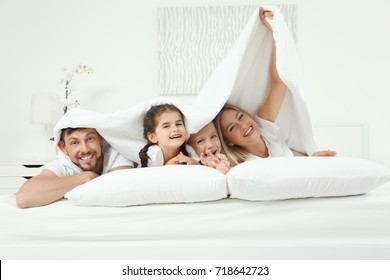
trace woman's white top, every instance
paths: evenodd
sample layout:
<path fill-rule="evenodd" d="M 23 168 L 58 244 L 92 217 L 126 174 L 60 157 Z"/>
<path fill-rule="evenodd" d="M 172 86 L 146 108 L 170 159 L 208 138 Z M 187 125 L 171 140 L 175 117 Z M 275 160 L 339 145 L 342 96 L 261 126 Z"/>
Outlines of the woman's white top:
<path fill-rule="evenodd" d="M 260 132 L 266 145 L 270 157 L 293 157 L 294 155 L 292 151 L 286 143 L 286 139 L 279 133 L 280 129 L 278 125 L 273 122 L 266 120 L 260 118 L 260 117 L 256 116 L 255 119 L 258 124 L 260 128 Z"/>

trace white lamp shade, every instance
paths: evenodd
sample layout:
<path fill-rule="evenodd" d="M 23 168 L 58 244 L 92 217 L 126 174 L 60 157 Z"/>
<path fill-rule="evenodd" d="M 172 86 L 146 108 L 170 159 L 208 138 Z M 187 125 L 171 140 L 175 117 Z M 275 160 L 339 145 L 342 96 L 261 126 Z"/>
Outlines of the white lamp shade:
<path fill-rule="evenodd" d="M 48 93 L 35 93 L 32 98 L 31 109 L 31 122 L 35 124 L 48 124 L 52 123 L 53 117 L 52 119 L 52 115 L 53 99 L 52 94 Z"/>

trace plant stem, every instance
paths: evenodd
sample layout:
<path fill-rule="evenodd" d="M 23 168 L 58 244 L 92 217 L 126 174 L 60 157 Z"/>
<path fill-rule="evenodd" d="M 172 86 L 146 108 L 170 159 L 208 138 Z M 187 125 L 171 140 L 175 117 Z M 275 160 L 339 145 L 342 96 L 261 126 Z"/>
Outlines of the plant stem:
<path fill-rule="evenodd" d="M 66 79 L 65 86 L 65 105 L 63 109 L 65 115 L 68 109 L 67 104 L 66 106 L 68 97 L 70 95 L 71 91 L 70 87 L 69 89 L 69 84 L 71 80 L 71 79 L 67 80 Z"/>
<path fill-rule="evenodd" d="M 70 80 L 66 80 L 65 87 L 65 98 L 67 101 L 69 94 L 70 96 L 71 90 L 68 86 L 69 86 Z"/>

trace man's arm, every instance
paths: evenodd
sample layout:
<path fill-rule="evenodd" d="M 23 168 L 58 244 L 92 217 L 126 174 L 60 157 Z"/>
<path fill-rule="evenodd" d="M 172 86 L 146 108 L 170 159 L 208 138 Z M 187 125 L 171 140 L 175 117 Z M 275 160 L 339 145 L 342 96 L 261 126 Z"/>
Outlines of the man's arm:
<path fill-rule="evenodd" d="M 51 171 L 45 168 L 39 175 L 35 176 L 24 183 L 16 195 L 16 205 L 21 208 L 26 208 L 46 205 L 63 198 L 66 193 L 74 188 L 99 176 L 91 171 L 87 171 L 74 175 L 59 177 Z"/>

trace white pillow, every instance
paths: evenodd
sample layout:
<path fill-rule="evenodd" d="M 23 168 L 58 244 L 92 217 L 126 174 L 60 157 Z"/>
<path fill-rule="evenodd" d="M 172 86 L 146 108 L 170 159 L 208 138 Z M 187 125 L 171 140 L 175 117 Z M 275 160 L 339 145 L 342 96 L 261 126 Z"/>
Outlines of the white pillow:
<path fill-rule="evenodd" d="M 248 161 L 232 168 L 227 175 L 227 179 L 229 192 L 232 198 L 236 198 L 255 201 L 313 197 L 325 197 L 355 195 L 365 193 L 389 181 L 390 181 L 390 169 L 376 163 L 366 160 L 355 158 L 343 157 L 275 157 L 274 158 L 258 159 Z"/>
<path fill-rule="evenodd" d="M 227 197 L 226 176 L 214 169 L 209 167 L 198 165 L 168 165 L 166 166 L 128 169 L 111 172 L 98 177 L 88 182 L 73 189 L 65 194 L 65 198 L 73 201 L 76 205 L 95 206 L 126 206 L 156 203 L 175 203 L 194 202 L 218 200 Z"/>

